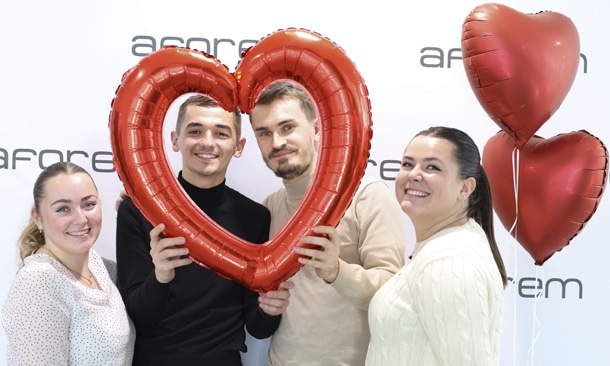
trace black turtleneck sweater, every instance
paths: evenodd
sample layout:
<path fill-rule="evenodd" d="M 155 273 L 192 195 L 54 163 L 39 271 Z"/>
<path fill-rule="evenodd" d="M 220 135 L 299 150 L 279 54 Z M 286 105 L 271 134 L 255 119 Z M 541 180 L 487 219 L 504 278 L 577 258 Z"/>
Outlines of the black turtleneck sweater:
<path fill-rule="evenodd" d="M 177 366 L 200 365 L 241 365 L 240 351 L 246 351 L 244 325 L 252 336 L 259 338 L 269 337 L 278 327 L 281 316 L 268 316 L 259 309 L 257 300 L 258 294 L 233 281 L 222 278 L 214 272 L 194 263 L 184 267 L 177 268 L 174 280 L 166 284 L 159 283 L 156 279 L 150 251 L 150 231 L 153 225 L 146 220 L 130 198 L 126 198 L 119 207 L 117 219 L 116 254 L 118 269 L 118 286 L 129 314 L 134 322 L 137 333 L 133 365 L 168 365 Z M 266 208 L 223 184 L 209 189 L 197 188 L 184 180 L 180 173 L 178 180 L 191 199 L 211 218 L 230 232 L 253 243 L 263 243 L 268 239 L 270 215 Z"/>

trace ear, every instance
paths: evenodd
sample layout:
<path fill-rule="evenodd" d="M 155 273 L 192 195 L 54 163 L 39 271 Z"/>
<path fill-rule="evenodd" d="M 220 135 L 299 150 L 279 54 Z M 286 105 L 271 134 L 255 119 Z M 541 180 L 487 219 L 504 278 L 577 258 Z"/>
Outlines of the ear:
<path fill-rule="evenodd" d="M 462 183 L 459 196 L 461 201 L 462 200 L 467 200 L 467 199 L 472 193 L 476 188 L 476 180 L 472 177 L 470 177 L 462 181 Z"/>
<path fill-rule="evenodd" d="M 176 131 L 171 131 L 171 134 L 172 148 L 174 152 L 178 152 L 179 151 L 178 140 L 178 135 Z"/>
<path fill-rule="evenodd" d="M 244 147 L 245 147 L 246 139 L 245 137 L 241 137 L 237 142 L 234 154 L 232 155 L 237 158 L 238 158 L 242 155 Z"/>
<path fill-rule="evenodd" d="M 40 231 L 41 229 L 42 231 L 43 224 L 42 226 L 42 221 L 39 216 L 34 207 L 32 207 L 31 212 L 31 217 L 34 222 Z"/>
<path fill-rule="evenodd" d="M 314 134 L 314 140 L 316 144 L 319 143 L 320 139 L 320 136 L 321 126 L 319 118 L 317 118 L 313 121 L 314 127 L 315 136 Z"/>

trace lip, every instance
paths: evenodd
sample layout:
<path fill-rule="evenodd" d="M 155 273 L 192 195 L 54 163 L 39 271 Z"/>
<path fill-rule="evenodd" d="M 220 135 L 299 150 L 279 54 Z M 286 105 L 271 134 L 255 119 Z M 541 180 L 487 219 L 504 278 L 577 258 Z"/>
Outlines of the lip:
<path fill-rule="evenodd" d="M 282 150 L 274 154 L 272 154 L 272 158 L 276 159 L 280 159 L 285 158 L 295 152 L 288 150 Z"/>
<path fill-rule="evenodd" d="M 430 193 L 416 189 L 412 188 L 406 188 L 402 191 L 404 191 L 405 196 L 411 197 L 424 198 L 429 196 L 431 194 Z"/>
<path fill-rule="evenodd" d="M 81 237 L 86 235 L 90 233 L 91 229 L 92 228 L 83 229 L 83 230 L 67 232 L 68 235 L 75 237 Z"/>
<path fill-rule="evenodd" d="M 209 153 L 195 153 L 195 156 L 200 159 L 205 160 L 212 160 L 218 158 L 218 156 L 217 154 Z"/>

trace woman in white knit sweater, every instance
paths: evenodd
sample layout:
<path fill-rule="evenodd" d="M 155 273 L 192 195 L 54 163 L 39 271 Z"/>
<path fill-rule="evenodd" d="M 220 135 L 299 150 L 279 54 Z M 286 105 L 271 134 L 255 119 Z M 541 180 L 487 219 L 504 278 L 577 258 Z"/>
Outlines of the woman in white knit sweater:
<path fill-rule="evenodd" d="M 502 322 L 503 293 L 507 280 L 504 266 L 494 238 L 492 201 L 488 179 L 480 161 L 478 147 L 468 135 L 457 129 L 445 127 L 433 127 L 417 134 L 408 145 L 403 155 L 401 168 L 396 178 L 396 195 L 402 209 L 409 217 L 414 226 L 417 242 L 410 261 L 381 288 L 372 299 L 369 310 L 369 322 L 371 337 L 366 361 L 367 365 L 415 365 L 419 366 L 438 365 L 498 365 Z"/>

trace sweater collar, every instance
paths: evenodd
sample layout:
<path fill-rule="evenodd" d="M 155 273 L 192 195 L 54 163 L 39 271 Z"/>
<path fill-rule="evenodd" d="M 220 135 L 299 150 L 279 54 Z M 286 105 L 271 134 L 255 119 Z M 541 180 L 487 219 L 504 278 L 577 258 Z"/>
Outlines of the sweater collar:
<path fill-rule="evenodd" d="M 289 183 L 284 183 L 286 191 L 286 195 L 289 205 L 293 205 L 298 206 L 302 200 L 308 189 L 314 174 L 311 174 L 295 182 Z"/>
<path fill-rule="evenodd" d="M 178 180 L 180 184 L 190 198 L 195 202 L 205 202 L 205 206 L 214 206 L 219 203 L 223 201 L 226 190 L 226 179 L 221 183 L 215 187 L 207 188 L 200 188 L 191 184 L 183 178 L 181 170 L 178 176 Z"/>

